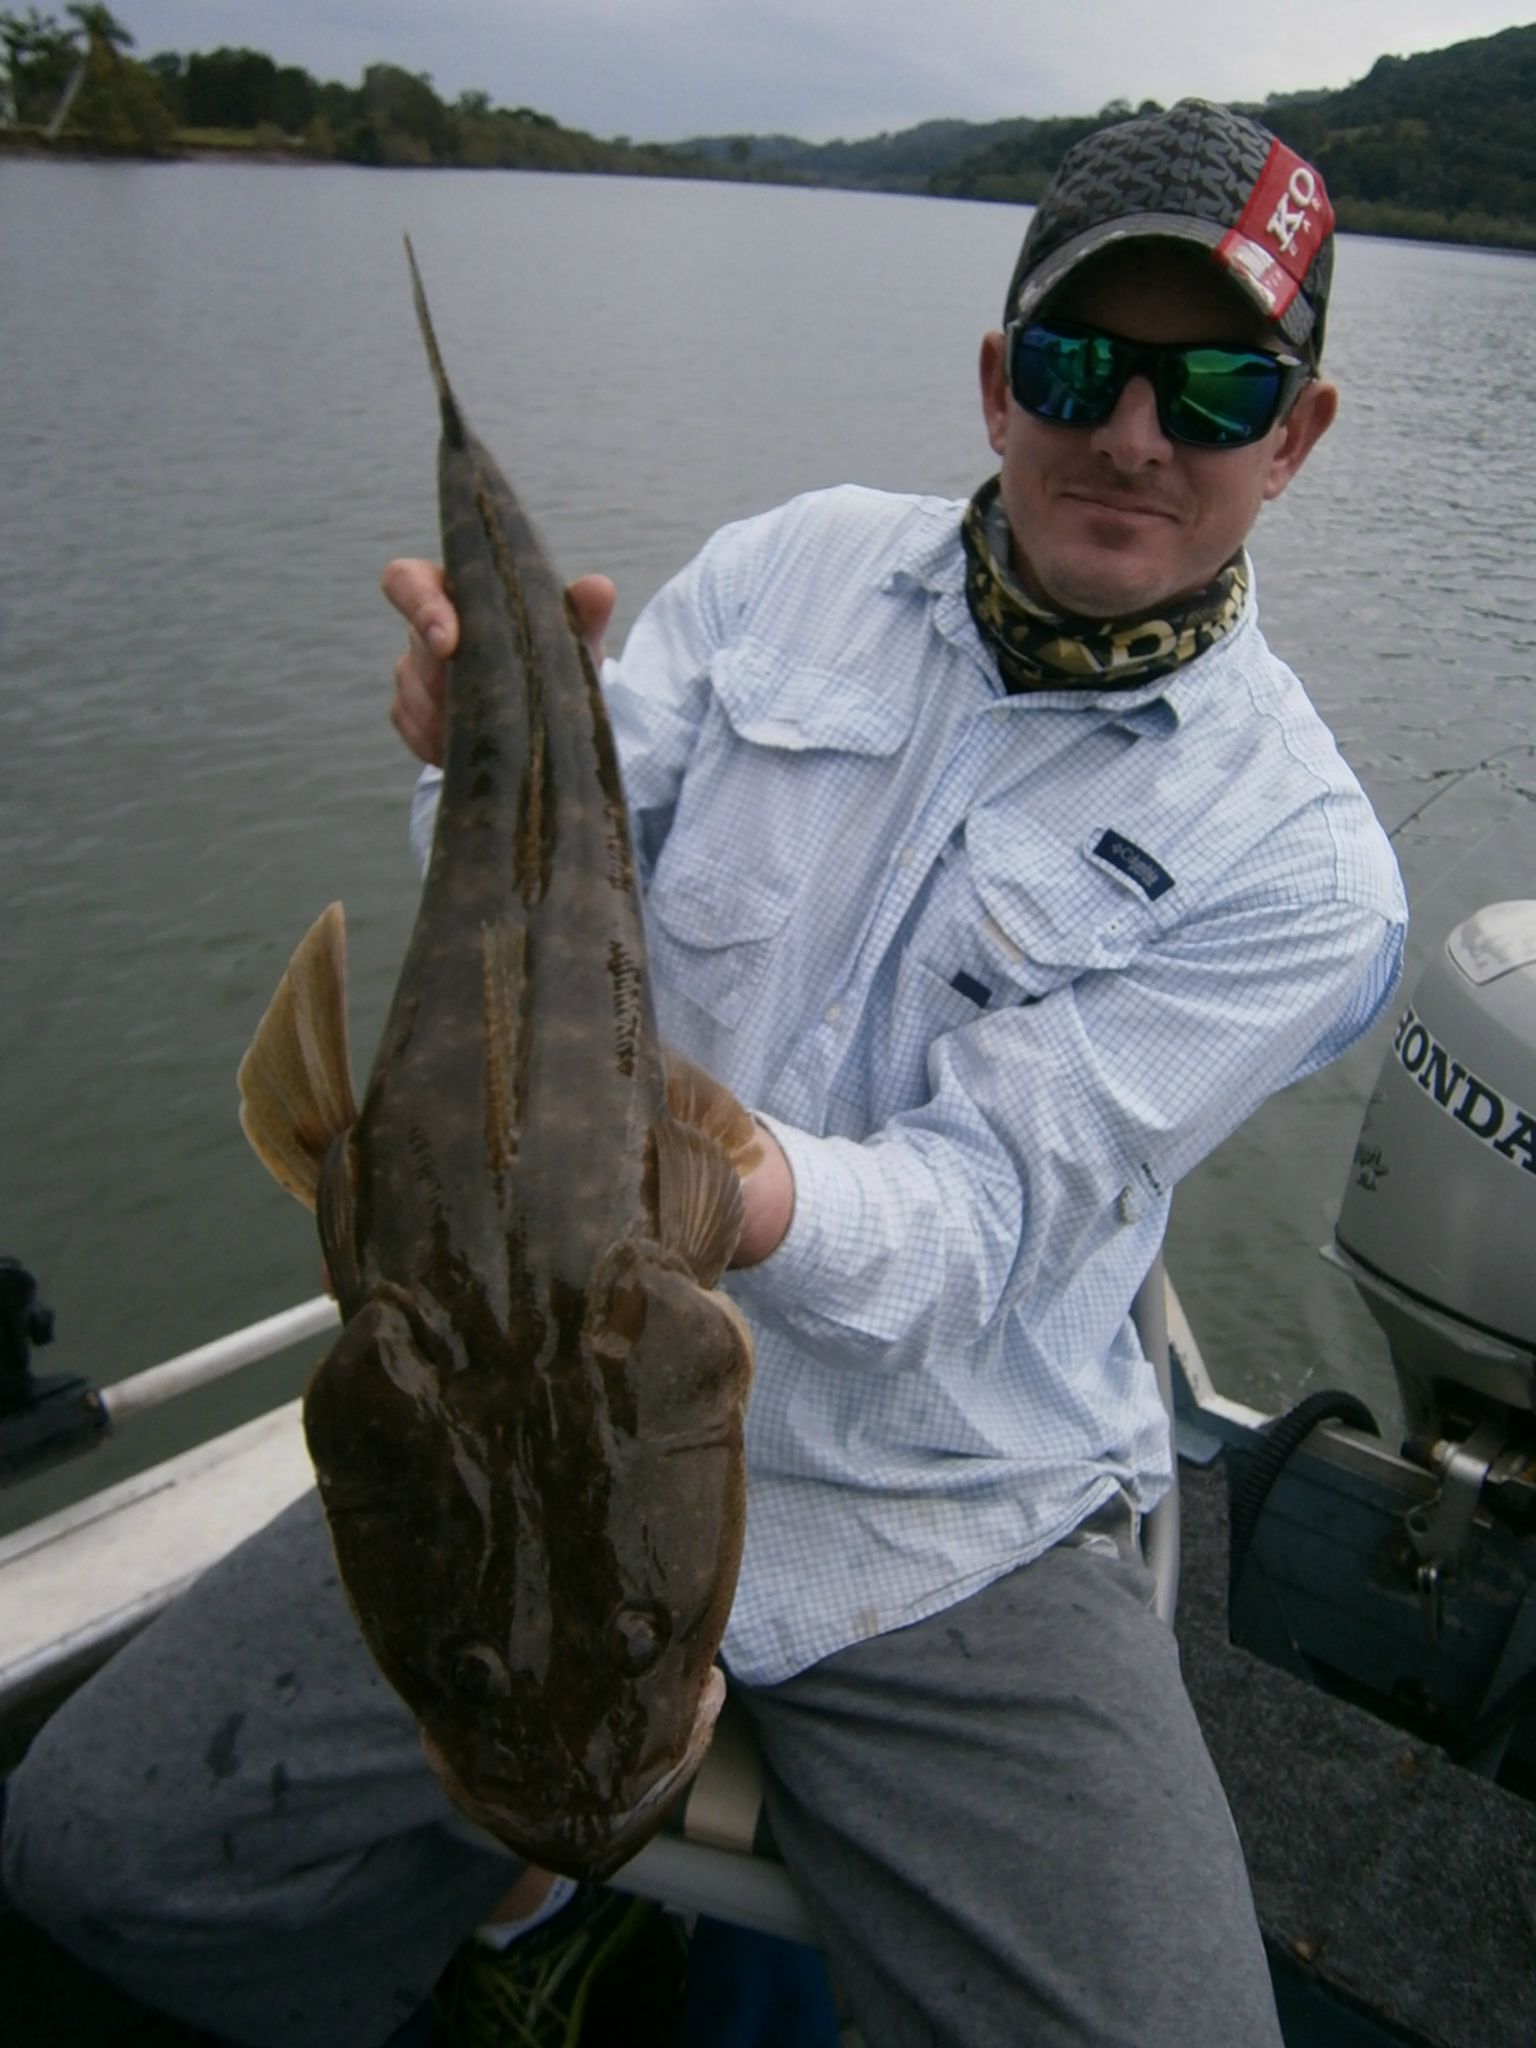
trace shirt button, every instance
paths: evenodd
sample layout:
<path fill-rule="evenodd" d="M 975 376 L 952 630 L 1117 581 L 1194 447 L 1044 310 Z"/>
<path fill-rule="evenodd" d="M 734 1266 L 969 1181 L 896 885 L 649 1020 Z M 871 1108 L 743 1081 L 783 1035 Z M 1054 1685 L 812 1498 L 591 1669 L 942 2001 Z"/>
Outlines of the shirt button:
<path fill-rule="evenodd" d="M 824 1012 L 824 1022 L 829 1025 L 835 1025 L 841 1020 L 844 1014 L 845 1006 L 842 1001 L 834 1001 L 829 1004 Z"/>
<path fill-rule="evenodd" d="M 902 846 L 895 855 L 895 864 L 902 869 L 909 868 L 914 864 L 916 857 L 915 849 L 910 846 Z"/>
<path fill-rule="evenodd" d="M 1121 1189 L 1116 1200 L 1116 1208 L 1119 1219 L 1122 1223 L 1130 1225 L 1139 1222 L 1145 1213 L 1145 1205 L 1134 1188 L 1129 1184 Z"/>

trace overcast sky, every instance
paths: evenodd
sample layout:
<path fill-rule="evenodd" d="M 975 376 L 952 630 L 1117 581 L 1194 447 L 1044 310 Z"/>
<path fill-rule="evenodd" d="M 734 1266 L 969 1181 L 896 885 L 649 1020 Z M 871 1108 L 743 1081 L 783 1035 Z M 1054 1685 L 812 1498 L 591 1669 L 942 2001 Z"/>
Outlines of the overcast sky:
<path fill-rule="evenodd" d="M 136 55 L 243 45 L 354 86 L 369 62 L 386 61 L 429 75 L 442 98 L 481 88 L 499 105 L 529 105 L 603 136 L 667 141 L 702 134 L 784 132 L 815 140 L 862 137 L 942 115 L 968 119 L 1092 112 L 1112 98 L 1170 100 L 1192 93 L 1215 99 L 1261 100 L 1273 91 L 1342 86 L 1363 75 L 1378 56 L 1434 49 L 1521 23 L 1536 10 L 1473 0 L 1301 0 L 1263 9 L 1228 0 L 1185 0 L 1154 7 L 1141 0 L 692 0 L 114 0 L 114 11 L 136 38 Z"/>

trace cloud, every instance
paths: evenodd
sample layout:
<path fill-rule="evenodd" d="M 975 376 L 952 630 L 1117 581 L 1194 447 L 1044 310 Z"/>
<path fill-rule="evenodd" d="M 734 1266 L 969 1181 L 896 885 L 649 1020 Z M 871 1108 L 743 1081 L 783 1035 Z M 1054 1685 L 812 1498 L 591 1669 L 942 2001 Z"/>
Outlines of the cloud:
<path fill-rule="evenodd" d="M 1172 100 L 1182 95 L 1261 100 L 1271 92 L 1342 85 L 1364 74 L 1378 56 L 1436 48 L 1518 24 L 1524 9 L 1480 0 L 1290 0 L 1288 7 L 1245 16 L 1235 37 L 1230 0 L 1188 0 L 1175 12 L 1147 9 L 1141 0 L 996 0 L 762 0 L 751 7 L 724 9 L 714 0 L 531 0 L 373 0 L 125 0 L 119 11 L 141 52 L 251 46 L 324 77 L 355 84 L 368 62 L 386 61 L 429 74 L 444 98 L 482 88 L 500 105 L 531 105 L 598 134 L 661 140 L 701 134 L 789 132 L 814 140 L 865 136 L 943 115 L 978 120 L 1021 114 L 1088 113 L 1113 98 Z"/>

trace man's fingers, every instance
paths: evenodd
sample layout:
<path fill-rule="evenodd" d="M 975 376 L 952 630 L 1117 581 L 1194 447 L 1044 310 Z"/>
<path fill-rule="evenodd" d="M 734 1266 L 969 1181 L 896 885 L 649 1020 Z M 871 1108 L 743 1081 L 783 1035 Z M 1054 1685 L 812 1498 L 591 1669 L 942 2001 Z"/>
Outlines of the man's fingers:
<path fill-rule="evenodd" d="M 422 666 L 426 659 L 415 645 L 395 663 L 395 688 L 389 711 L 390 721 L 408 748 L 421 760 L 435 766 L 442 765 L 444 741 L 443 685 L 445 672 L 440 665 Z"/>
<path fill-rule="evenodd" d="M 398 558 L 387 565 L 381 577 L 381 588 L 386 598 L 405 619 L 408 627 L 435 660 L 450 658 L 458 643 L 458 617 L 447 595 L 444 573 L 439 564 L 420 558 Z"/>
<path fill-rule="evenodd" d="M 391 724 L 409 749 L 422 761 L 441 766 L 445 741 L 444 704 L 447 660 L 453 656 L 459 641 L 459 619 L 449 597 L 442 567 L 423 558 L 397 558 L 388 564 L 380 577 L 382 593 L 407 624 L 407 648 L 394 667 L 394 690 L 389 713 Z M 603 639 L 615 606 L 615 590 L 610 578 L 590 574 L 574 581 L 568 592 L 572 618 L 597 664 L 603 660 Z"/>
<path fill-rule="evenodd" d="M 442 567 L 421 558 L 398 558 L 387 565 L 381 577 L 381 591 L 406 622 L 408 646 L 394 667 L 394 691 L 389 714 L 392 725 L 410 750 L 425 762 L 441 766 L 444 743 L 443 702 L 446 680 L 445 660 L 453 654 L 458 642 L 458 619 L 448 596 Z"/>
<path fill-rule="evenodd" d="M 613 582 L 603 574 L 589 574 L 576 579 L 569 585 L 567 594 L 577 627 L 596 666 L 600 665 L 604 655 L 604 639 L 615 607 L 616 591 Z"/>

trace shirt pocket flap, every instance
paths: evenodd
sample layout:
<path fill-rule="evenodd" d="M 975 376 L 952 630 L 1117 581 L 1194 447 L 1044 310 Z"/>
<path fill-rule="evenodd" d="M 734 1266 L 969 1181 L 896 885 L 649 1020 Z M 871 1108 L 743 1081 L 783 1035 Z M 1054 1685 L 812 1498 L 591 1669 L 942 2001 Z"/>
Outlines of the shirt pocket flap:
<path fill-rule="evenodd" d="M 649 945 L 663 1030 L 698 1053 L 700 1044 L 691 1026 L 679 1031 L 670 1020 L 680 1004 L 701 1010 L 730 1028 L 738 1025 L 756 999 L 774 950 L 773 943 L 789 915 L 791 895 L 738 872 L 727 876 L 707 868 L 680 869 L 673 867 L 658 875 L 646 900 Z"/>
<path fill-rule="evenodd" d="M 1035 984 L 1034 968 L 1049 968 L 1053 984 L 1077 973 L 1123 966 L 1182 911 L 1171 891 L 1151 900 L 1137 880 L 1094 852 L 1104 836 L 1101 827 L 1070 839 L 1035 819 L 983 809 L 973 814 L 966 828 L 966 848 L 975 888 L 988 914 L 987 936 L 998 957 L 1027 987 Z"/>
<path fill-rule="evenodd" d="M 713 951 L 771 939 L 783 924 L 790 908 L 790 897 L 734 871 L 728 878 L 716 871 L 700 868 L 659 876 L 646 901 L 647 916 L 654 916 L 679 942 L 702 951 Z"/>
<path fill-rule="evenodd" d="M 736 734 L 747 743 L 793 751 L 826 750 L 878 756 L 894 753 L 908 736 L 915 716 L 915 697 L 884 697 L 850 672 L 791 662 L 778 652 L 746 640 L 721 651 L 712 665 L 711 678 L 718 701 Z"/>

